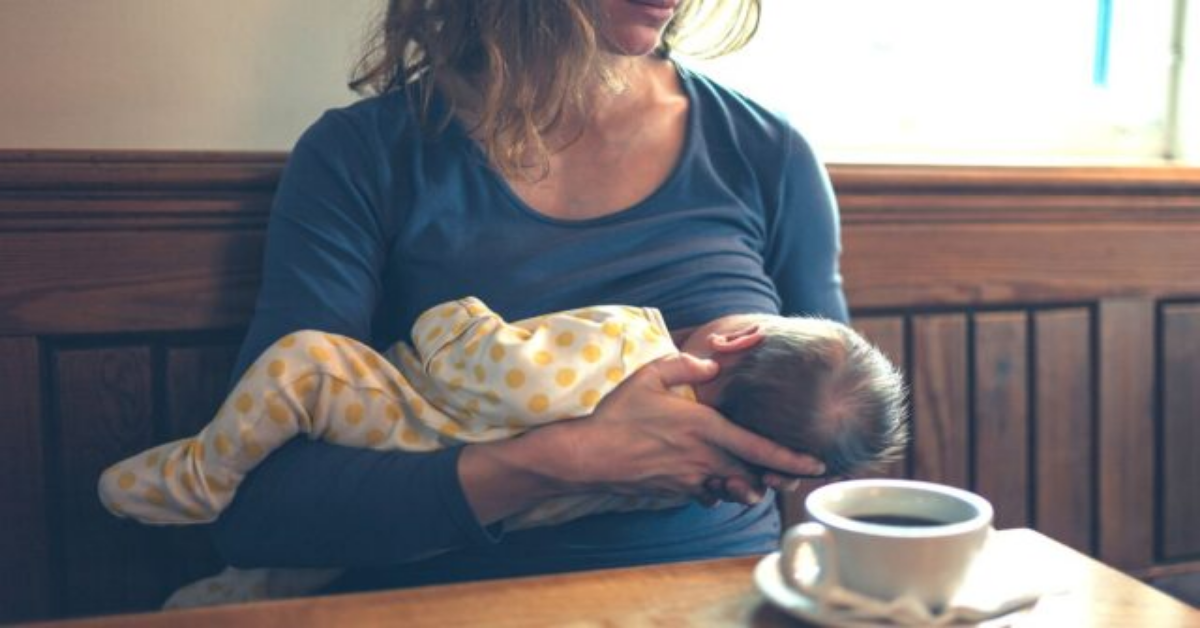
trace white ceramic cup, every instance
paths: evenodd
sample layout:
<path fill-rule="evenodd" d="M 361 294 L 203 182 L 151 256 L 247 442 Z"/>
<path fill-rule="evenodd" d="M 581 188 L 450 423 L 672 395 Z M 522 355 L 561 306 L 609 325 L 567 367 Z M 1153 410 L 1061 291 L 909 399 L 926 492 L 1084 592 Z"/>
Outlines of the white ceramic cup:
<path fill-rule="evenodd" d="M 914 596 L 932 610 L 941 611 L 964 581 L 968 568 L 985 543 L 991 530 L 994 509 L 986 499 L 968 491 L 933 483 L 906 480 L 866 479 L 831 483 L 812 492 L 805 502 L 810 521 L 789 529 L 783 538 L 780 564 L 783 581 L 805 594 L 820 600 L 820 588 L 835 585 L 885 602 L 904 596 Z M 819 571 L 814 578 L 801 573 L 800 553 L 811 550 Z M 925 520 L 926 525 L 914 525 L 913 519 Z M 890 519 L 882 522 L 877 519 L 882 516 Z"/>

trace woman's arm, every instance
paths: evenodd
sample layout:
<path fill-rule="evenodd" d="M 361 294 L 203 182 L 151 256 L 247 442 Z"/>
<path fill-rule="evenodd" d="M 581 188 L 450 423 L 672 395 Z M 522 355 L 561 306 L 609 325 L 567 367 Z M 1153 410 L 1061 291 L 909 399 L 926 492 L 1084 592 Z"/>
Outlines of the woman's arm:
<path fill-rule="evenodd" d="M 237 566 L 345 566 L 398 563 L 455 547 L 494 542 L 496 538 L 477 523 L 464 499 L 457 475 L 459 449 L 425 454 L 387 453 L 341 447 L 298 439 L 268 457 L 246 478 L 232 504 L 212 528 L 217 545 L 228 561 Z M 380 274 L 386 252 L 388 228 L 382 215 L 384 178 L 373 158 L 377 150 L 337 113 L 328 115 L 308 130 L 295 148 L 278 189 L 270 221 L 262 284 L 256 312 L 238 361 L 235 378 L 272 342 L 297 329 L 319 329 L 369 342 L 371 321 L 380 288 Z"/>

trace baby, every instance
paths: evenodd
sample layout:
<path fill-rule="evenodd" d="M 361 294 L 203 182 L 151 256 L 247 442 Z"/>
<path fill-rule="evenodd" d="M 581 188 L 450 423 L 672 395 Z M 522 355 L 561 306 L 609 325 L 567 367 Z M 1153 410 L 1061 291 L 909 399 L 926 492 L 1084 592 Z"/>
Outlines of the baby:
<path fill-rule="evenodd" d="M 433 307 L 420 316 L 412 331 L 413 346 L 398 342 L 381 355 L 352 339 L 313 331 L 297 332 L 274 343 L 244 374 L 213 421 L 196 436 L 161 445 L 112 466 L 100 478 L 100 497 L 110 512 L 153 524 L 189 524 L 213 521 L 230 502 L 241 480 L 265 456 L 299 434 L 347 446 L 420 451 L 509 438 L 548 422 L 584 416 L 631 373 L 655 359 L 681 351 L 717 361 L 722 368 L 714 380 L 675 391 L 718 409 L 733 421 L 793 449 L 814 455 L 825 463 L 828 475 L 844 475 L 900 453 L 906 440 L 904 388 L 901 376 L 882 354 L 848 327 L 831 321 L 752 314 L 725 316 L 698 328 L 677 349 L 657 309 L 602 305 L 507 323 L 477 299 L 467 298 Z M 505 520 L 506 530 L 559 523 L 599 512 L 678 506 L 684 499 L 642 499 L 611 495 L 585 495 L 551 501 Z"/>

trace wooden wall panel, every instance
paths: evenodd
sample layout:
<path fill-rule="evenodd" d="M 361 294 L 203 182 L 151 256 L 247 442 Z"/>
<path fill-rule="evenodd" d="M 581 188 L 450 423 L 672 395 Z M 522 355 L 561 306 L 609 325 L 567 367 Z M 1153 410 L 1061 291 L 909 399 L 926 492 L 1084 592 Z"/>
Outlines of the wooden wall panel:
<path fill-rule="evenodd" d="M 968 471 L 969 437 L 967 317 L 960 314 L 917 315 L 913 321 L 912 372 L 913 386 L 913 478 L 968 488 L 970 480 Z"/>
<path fill-rule="evenodd" d="M 905 371 L 907 377 L 907 352 L 905 338 L 905 319 L 901 316 L 856 318 L 853 322 L 855 328 L 882 351 L 896 367 Z M 882 477 L 903 478 L 908 476 L 909 455 L 905 455 L 904 459 L 893 462 L 874 472 L 867 474 L 873 477 Z"/>
<path fill-rule="evenodd" d="M 0 330 L 0 334 L 47 334 L 210 329 L 242 326 L 252 311 L 262 253 L 262 233 L 254 231 L 242 232 L 166 231 L 154 232 L 0 233 L 0 306 Z"/>
<path fill-rule="evenodd" d="M 974 332 L 974 439 L 975 489 L 991 501 L 995 509 L 995 526 L 999 528 L 1022 527 L 1029 525 L 1028 377 L 1029 373 L 1027 355 L 1027 318 L 1024 312 L 983 313 L 976 316 Z"/>
<path fill-rule="evenodd" d="M 1095 493 L 1097 480 L 1094 471 L 1094 449 L 1092 365 L 1091 314 L 1087 309 L 1074 308 L 1037 312 L 1034 317 L 1036 386 L 1034 411 L 1036 419 L 1035 438 L 1036 448 L 1034 485 L 1036 494 L 1035 521 L 1037 529 L 1086 554 L 1094 553 Z"/>
<path fill-rule="evenodd" d="M 1154 396 L 1155 305 L 1150 299 L 1122 299 L 1102 301 L 1099 307 L 1099 365 L 1100 369 L 1099 444 L 1099 558 L 1122 569 L 1141 569 L 1152 565 L 1154 549 L 1154 472 L 1156 461 L 1155 443 Z"/>
<path fill-rule="evenodd" d="M 0 397 L 0 503 L 3 507 L 4 532 L 0 536 L 0 610 L 0 622 L 44 617 L 51 612 L 51 563 L 43 453 L 44 449 L 41 394 L 41 367 L 38 341 L 31 338 L 0 338 L 0 382 L 5 388 Z"/>
<path fill-rule="evenodd" d="M 1163 557 L 1169 559 L 1200 558 L 1200 304 L 1165 306 L 1162 317 L 1162 376 L 1163 408 L 1162 445 L 1162 501 L 1160 507 L 1162 514 L 1161 543 Z"/>
<path fill-rule="evenodd" d="M 99 503 L 95 486 L 101 471 L 111 464 L 154 444 L 152 354 L 147 346 L 61 350 L 54 357 L 56 389 L 52 392 L 59 401 L 58 415 L 62 455 L 56 458 L 61 470 L 62 551 L 65 569 L 59 587 L 65 597 L 63 611 L 69 615 L 95 614 L 123 610 L 152 608 L 162 601 L 160 537 L 152 530 L 112 516 Z"/>

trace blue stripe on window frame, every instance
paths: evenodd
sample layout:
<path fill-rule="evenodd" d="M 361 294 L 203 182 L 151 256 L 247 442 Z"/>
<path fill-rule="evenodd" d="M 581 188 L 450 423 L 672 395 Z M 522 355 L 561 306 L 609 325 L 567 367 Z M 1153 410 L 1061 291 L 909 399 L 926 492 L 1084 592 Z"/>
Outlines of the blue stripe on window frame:
<path fill-rule="evenodd" d="M 1093 65 L 1093 85 L 1100 87 L 1107 86 L 1109 75 L 1109 58 L 1111 46 L 1111 35 L 1113 15 L 1113 0 L 1098 0 L 1095 47 Z"/>

